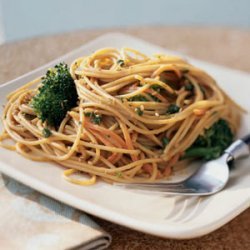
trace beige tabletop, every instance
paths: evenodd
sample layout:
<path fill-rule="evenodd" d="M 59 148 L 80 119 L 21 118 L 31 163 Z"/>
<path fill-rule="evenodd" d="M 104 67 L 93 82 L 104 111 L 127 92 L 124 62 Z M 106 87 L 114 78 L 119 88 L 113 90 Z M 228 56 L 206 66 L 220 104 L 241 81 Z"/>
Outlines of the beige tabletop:
<path fill-rule="evenodd" d="M 0 46 L 0 84 L 12 79 L 40 66 L 100 35 L 110 31 L 117 31 L 131 34 L 169 49 L 181 52 L 203 60 L 250 72 L 250 50 L 248 49 L 250 42 L 250 31 L 220 28 L 160 27 L 142 27 L 138 28 L 133 28 L 114 30 L 79 31 L 66 34 L 35 38 L 33 39 L 6 44 Z M 235 249 L 239 250 L 244 249 L 250 249 L 250 209 L 248 209 L 228 224 L 214 232 L 206 236 L 196 239 L 182 241 L 163 239 L 138 232 L 126 228 L 97 218 L 92 218 L 98 223 L 108 232 L 113 236 L 113 242 L 110 249 L 139 249 L 160 250 L 169 249 L 173 250 L 204 249 Z"/>

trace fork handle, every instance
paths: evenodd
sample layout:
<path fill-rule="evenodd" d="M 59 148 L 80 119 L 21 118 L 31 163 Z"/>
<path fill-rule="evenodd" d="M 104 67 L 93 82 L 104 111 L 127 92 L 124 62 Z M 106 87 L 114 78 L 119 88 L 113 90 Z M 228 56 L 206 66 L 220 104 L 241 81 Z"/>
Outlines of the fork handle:
<path fill-rule="evenodd" d="M 242 138 L 238 140 L 237 140 L 230 145 L 225 151 L 225 153 L 229 154 L 231 156 L 232 160 L 235 160 L 242 157 L 249 156 L 250 154 L 250 133 Z"/>

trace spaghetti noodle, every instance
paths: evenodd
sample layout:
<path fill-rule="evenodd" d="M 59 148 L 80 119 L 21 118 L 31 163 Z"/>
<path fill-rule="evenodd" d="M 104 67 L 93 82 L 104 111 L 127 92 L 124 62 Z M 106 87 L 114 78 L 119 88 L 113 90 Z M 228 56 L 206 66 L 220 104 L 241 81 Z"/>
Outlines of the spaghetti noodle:
<path fill-rule="evenodd" d="M 10 149 L 15 150 L 26 158 L 37 161 L 52 161 L 60 164 L 68 168 L 64 173 L 64 178 L 77 184 L 88 185 L 95 183 L 97 177 L 109 182 L 151 182 L 169 177 L 174 166 L 186 163 L 182 158 L 184 153 L 204 131 L 220 119 L 226 119 L 234 133 L 237 129 L 237 125 L 242 109 L 228 97 L 208 74 L 178 57 L 162 55 L 156 55 L 151 58 L 135 50 L 128 48 L 119 50 L 112 48 L 106 48 L 97 51 L 89 56 L 76 59 L 70 66 L 70 73 L 75 83 L 79 100 L 77 106 L 70 110 L 58 128 L 49 127 L 50 136 L 44 137 L 43 130 L 49 126 L 38 118 L 30 102 L 33 96 L 37 93 L 38 88 L 34 86 L 40 82 L 41 78 L 36 79 L 10 94 L 3 115 L 4 132 L 0 137 L 0 144 Z M 69 176 L 77 171 L 89 174 L 91 179 L 85 180 L 74 179 Z M 2 142 L 10 137 L 15 142 L 14 146 L 7 145 Z"/>

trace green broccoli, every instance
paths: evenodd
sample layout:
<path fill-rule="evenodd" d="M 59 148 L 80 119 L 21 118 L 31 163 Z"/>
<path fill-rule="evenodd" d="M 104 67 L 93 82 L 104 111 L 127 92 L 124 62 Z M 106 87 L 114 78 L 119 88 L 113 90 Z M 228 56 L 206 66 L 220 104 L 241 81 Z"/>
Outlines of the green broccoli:
<path fill-rule="evenodd" d="M 136 95 L 134 96 L 129 98 L 128 101 L 135 102 L 147 102 L 148 100 L 145 96 L 141 95 Z"/>
<path fill-rule="evenodd" d="M 161 141 L 162 143 L 163 148 L 164 148 L 168 145 L 170 141 L 167 137 L 163 137 Z"/>
<path fill-rule="evenodd" d="M 73 80 L 70 74 L 68 66 L 64 63 L 60 63 L 53 68 L 49 69 L 46 74 L 42 79 L 42 85 L 39 87 L 38 92 L 33 98 L 30 103 L 38 117 L 40 119 L 44 122 L 46 121 L 48 125 L 58 127 L 66 115 L 68 111 L 77 105 L 78 98 L 76 88 Z"/>
<path fill-rule="evenodd" d="M 174 104 L 170 104 L 168 107 L 167 112 L 165 113 L 170 114 L 178 113 L 180 111 L 180 107 L 178 105 Z"/>
<path fill-rule="evenodd" d="M 160 93 L 163 88 L 161 88 L 163 87 L 157 84 L 153 84 L 153 86 L 152 84 L 150 88 L 159 93 Z"/>
<path fill-rule="evenodd" d="M 47 128 L 44 128 L 42 131 L 43 136 L 46 138 L 50 137 L 52 135 L 51 131 Z"/>
<path fill-rule="evenodd" d="M 85 112 L 85 116 L 88 117 L 92 118 L 90 119 L 92 123 L 93 122 L 95 124 L 99 124 L 97 125 L 101 124 L 102 119 L 102 115 L 98 114 L 96 114 L 93 112 Z"/>
<path fill-rule="evenodd" d="M 232 143 L 233 139 L 233 134 L 229 126 L 227 121 L 220 119 L 215 123 L 208 129 L 206 129 L 203 135 L 200 135 L 192 145 L 191 147 L 187 149 L 185 153 L 184 158 L 201 158 L 205 160 L 210 160 L 216 158 L 218 158 L 231 143 Z"/>
<path fill-rule="evenodd" d="M 137 107 L 135 110 L 138 115 L 141 116 L 142 116 L 144 112 L 143 111 L 140 107 Z"/>
<path fill-rule="evenodd" d="M 122 68 L 125 64 L 125 61 L 121 59 L 119 59 L 118 61 L 117 59 L 117 64 L 121 66 Z"/>

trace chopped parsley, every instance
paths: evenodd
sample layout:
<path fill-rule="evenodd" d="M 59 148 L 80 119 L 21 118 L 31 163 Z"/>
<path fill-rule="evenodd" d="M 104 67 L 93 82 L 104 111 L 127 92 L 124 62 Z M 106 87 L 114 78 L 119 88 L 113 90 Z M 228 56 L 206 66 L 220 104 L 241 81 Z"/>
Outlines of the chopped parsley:
<path fill-rule="evenodd" d="M 147 102 L 148 100 L 145 96 L 141 95 L 136 95 L 128 99 L 128 101 L 132 101 L 133 103 L 133 101 L 138 102 Z"/>
<path fill-rule="evenodd" d="M 165 113 L 170 114 L 178 113 L 180 109 L 180 107 L 178 105 L 174 104 L 170 104 L 168 107 L 167 112 Z"/>
<path fill-rule="evenodd" d="M 50 137 L 52 134 L 52 133 L 48 128 L 44 128 L 42 131 L 43 136 L 46 138 Z"/>
<path fill-rule="evenodd" d="M 159 85 L 157 84 L 153 84 L 153 86 L 152 84 L 150 88 L 159 93 L 163 88 Z"/>
<path fill-rule="evenodd" d="M 161 102 L 161 100 L 152 94 L 148 93 L 148 94 L 154 101 L 155 102 Z"/>
<path fill-rule="evenodd" d="M 122 172 L 119 171 L 115 173 L 115 176 L 119 178 L 122 178 L 123 174 L 122 176 Z"/>
<path fill-rule="evenodd" d="M 169 139 L 167 137 L 163 137 L 161 141 L 162 143 L 163 148 L 165 148 L 169 143 Z"/>
<path fill-rule="evenodd" d="M 186 83 L 184 87 L 186 91 L 191 91 L 191 93 L 194 89 L 194 85 L 192 83 L 188 82 L 189 83 Z"/>
<path fill-rule="evenodd" d="M 143 110 L 142 112 L 141 108 L 137 107 L 135 110 L 138 115 L 141 116 L 143 115 Z"/>
<path fill-rule="evenodd" d="M 117 59 L 117 64 L 122 67 L 126 64 L 125 63 L 124 60 L 120 59 L 118 61 Z"/>
<path fill-rule="evenodd" d="M 135 102 L 148 102 L 149 100 L 143 95 L 138 95 L 134 96 L 128 99 L 128 101 Z M 151 93 L 147 93 L 147 95 L 151 97 L 153 100 L 153 101 L 157 102 L 161 102 L 161 100 L 152 94 Z"/>
<path fill-rule="evenodd" d="M 96 114 L 93 112 L 86 112 L 83 114 L 87 117 L 90 117 L 91 122 L 95 123 L 93 124 L 97 124 L 99 125 L 101 123 L 102 119 L 102 115 Z"/>

